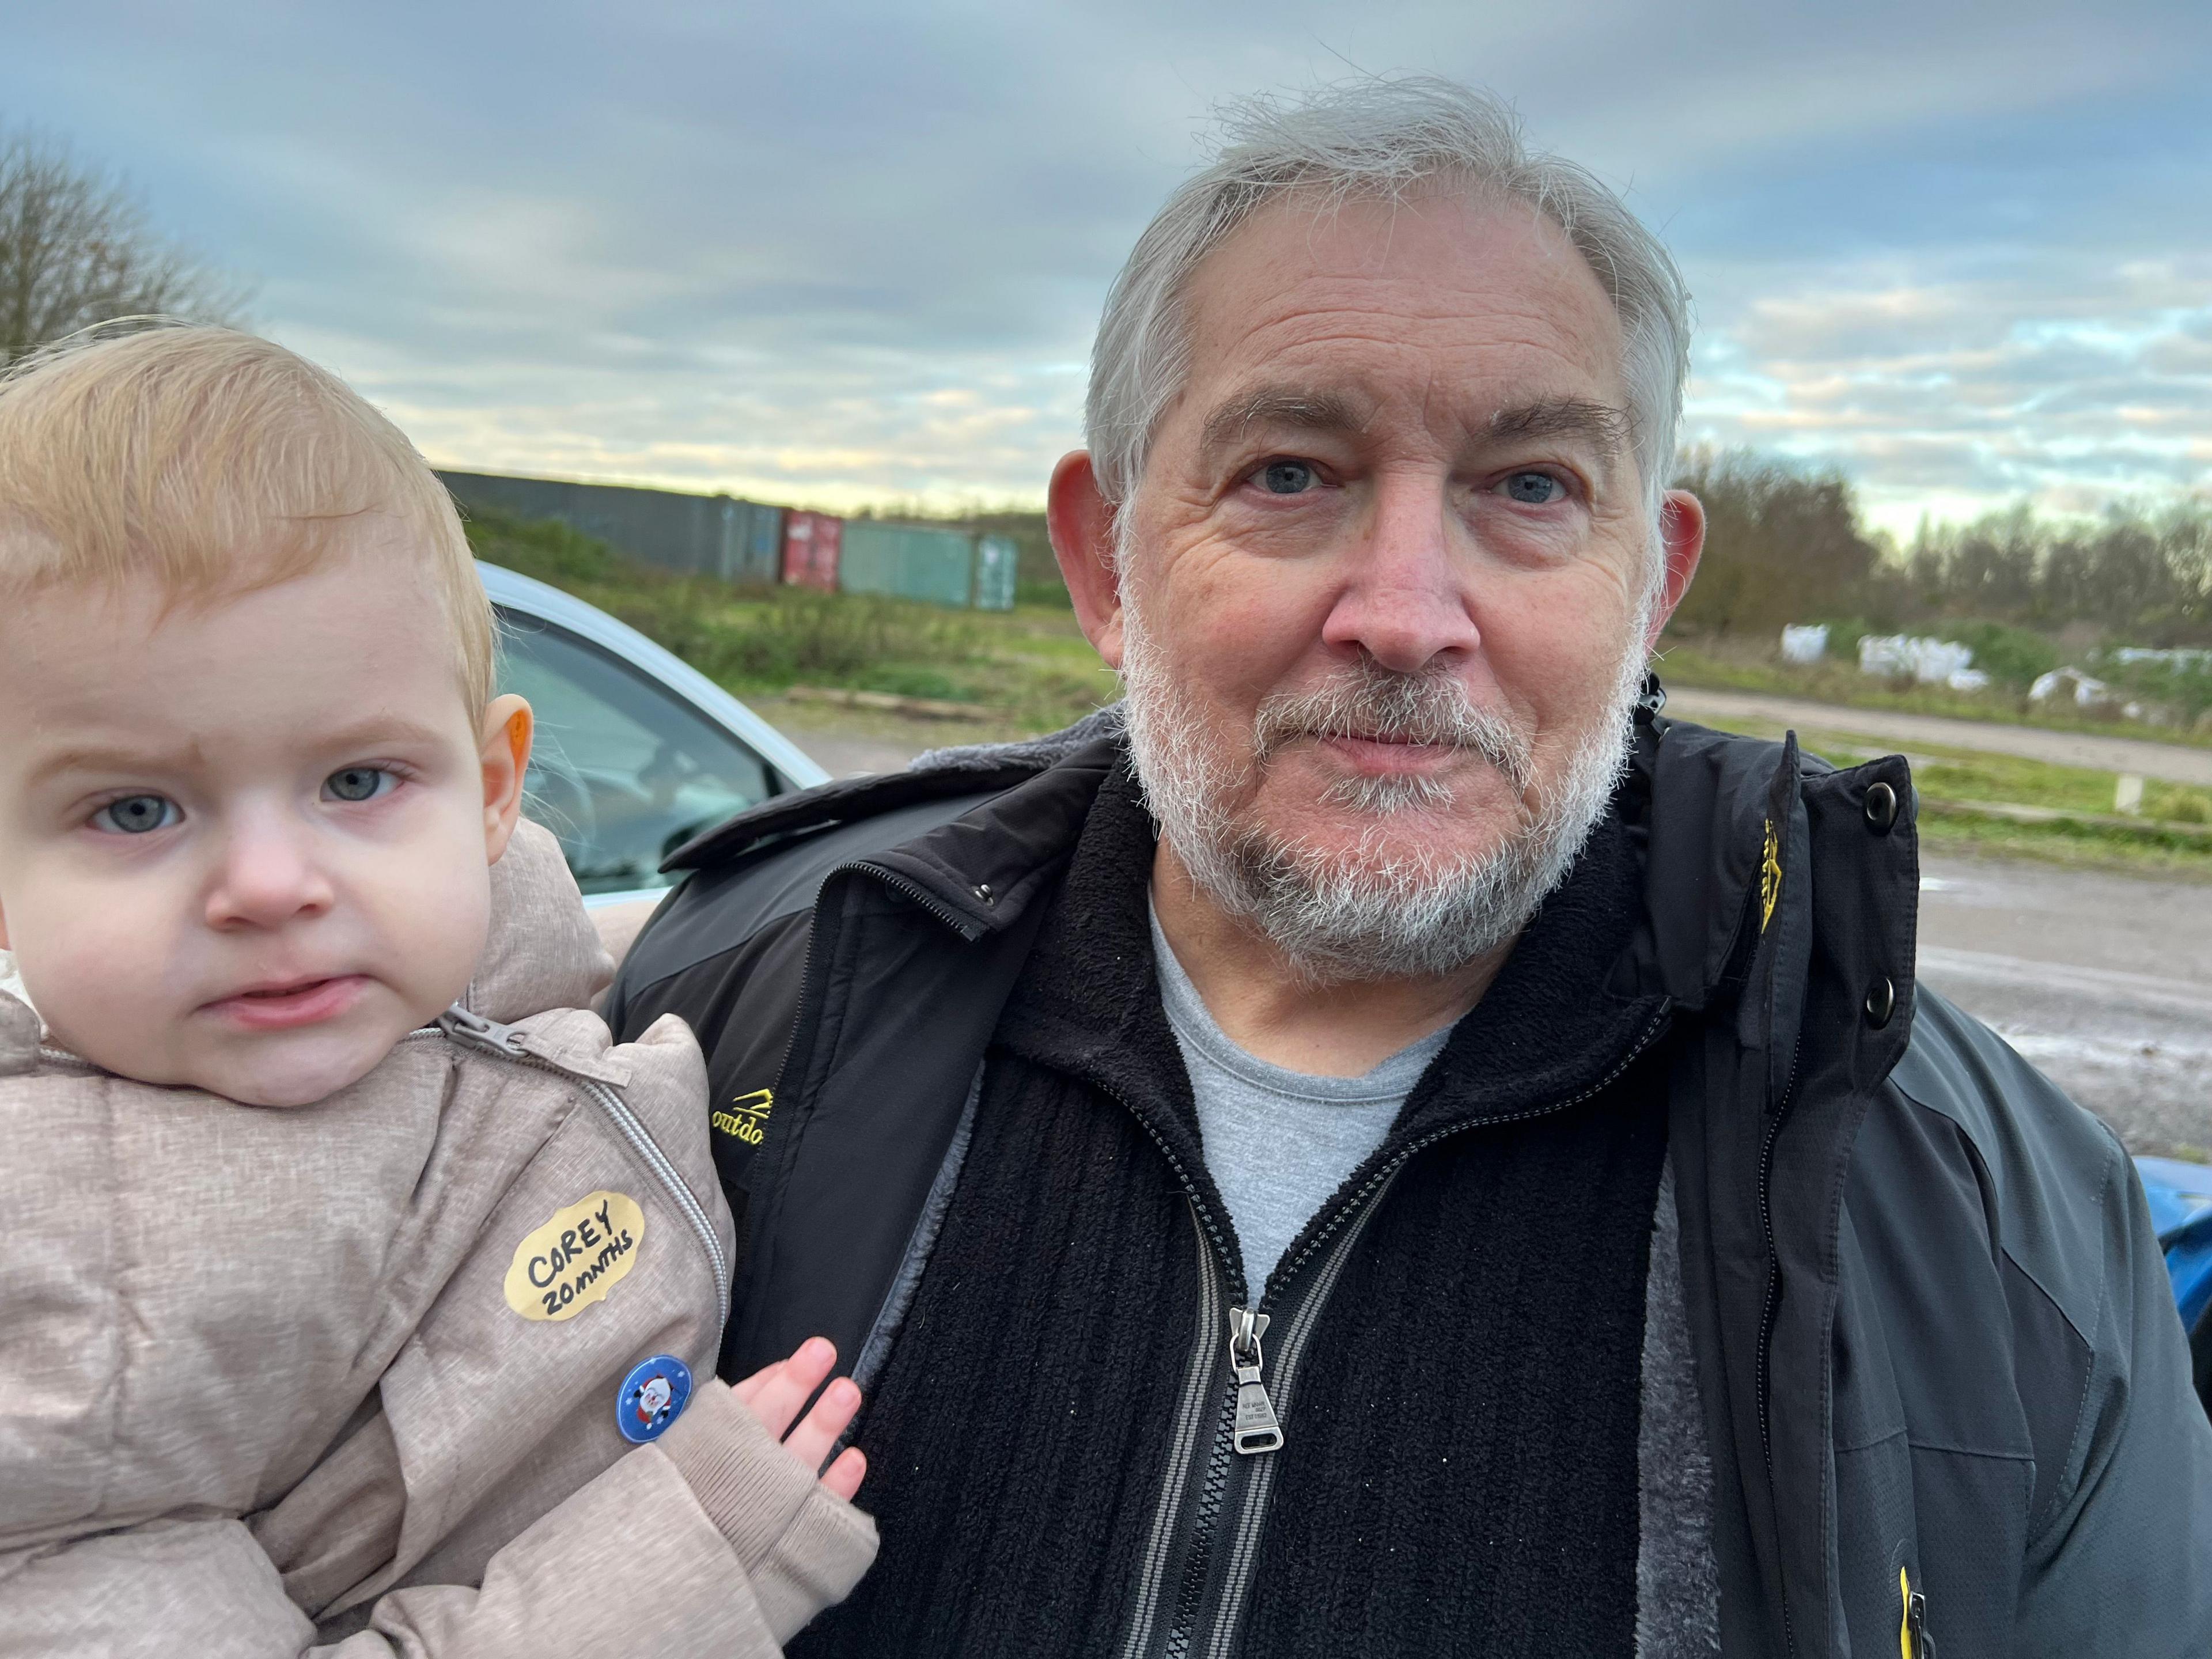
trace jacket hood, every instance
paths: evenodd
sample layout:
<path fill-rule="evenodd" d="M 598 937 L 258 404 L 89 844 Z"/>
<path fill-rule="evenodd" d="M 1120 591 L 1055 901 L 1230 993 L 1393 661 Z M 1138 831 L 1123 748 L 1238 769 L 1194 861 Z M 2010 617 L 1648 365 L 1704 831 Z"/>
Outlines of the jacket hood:
<path fill-rule="evenodd" d="M 585 1007 L 613 978 L 613 963 L 593 927 L 555 836 L 526 818 L 519 822 L 503 857 L 491 869 L 491 922 L 486 947 L 463 999 L 463 1006 L 489 1019 L 507 1024 L 555 1008 Z"/>

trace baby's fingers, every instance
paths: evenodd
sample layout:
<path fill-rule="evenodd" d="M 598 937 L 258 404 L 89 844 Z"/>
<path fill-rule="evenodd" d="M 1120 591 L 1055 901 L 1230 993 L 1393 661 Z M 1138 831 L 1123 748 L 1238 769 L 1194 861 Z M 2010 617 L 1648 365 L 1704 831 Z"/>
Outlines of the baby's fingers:
<path fill-rule="evenodd" d="M 848 1378 L 840 1378 L 830 1383 L 810 1412 L 786 1439 L 785 1445 L 811 1469 L 819 1470 L 858 1410 L 861 1398 L 858 1387 Z"/>
<path fill-rule="evenodd" d="M 734 1391 L 772 1435 L 782 1439 L 805 1403 L 829 1374 L 836 1361 L 836 1347 L 824 1338 L 809 1338 L 789 1358 L 763 1369 L 738 1385 Z"/>
<path fill-rule="evenodd" d="M 864 1453 L 857 1447 L 850 1447 L 840 1454 L 821 1477 L 821 1484 L 836 1496 L 849 1502 L 854 1498 L 866 1472 L 866 1460 Z"/>

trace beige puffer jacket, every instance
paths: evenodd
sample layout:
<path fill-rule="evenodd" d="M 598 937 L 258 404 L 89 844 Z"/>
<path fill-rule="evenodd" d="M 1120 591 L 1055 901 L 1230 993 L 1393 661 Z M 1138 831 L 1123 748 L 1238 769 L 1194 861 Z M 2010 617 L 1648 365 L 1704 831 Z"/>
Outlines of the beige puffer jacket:
<path fill-rule="evenodd" d="M 361 1083 L 311 1106 L 276 1110 L 121 1079 L 47 1047 L 27 1006 L 0 993 L 0 1655 L 378 1656 L 764 1655 L 849 1589 L 873 1556 L 872 1523 L 822 1489 L 713 1376 L 732 1234 L 708 1146 L 704 1067 L 690 1032 L 672 1018 L 621 1048 L 585 1006 L 611 970 L 550 836 L 526 824 L 495 870 L 493 939 L 465 1007 L 406 1040 Z M 639 1361 L 676 1354 L 695 1375 L 692 1403 L 659 1440 L 632 1449 L 617 1430 L 617 1390 Z"/>

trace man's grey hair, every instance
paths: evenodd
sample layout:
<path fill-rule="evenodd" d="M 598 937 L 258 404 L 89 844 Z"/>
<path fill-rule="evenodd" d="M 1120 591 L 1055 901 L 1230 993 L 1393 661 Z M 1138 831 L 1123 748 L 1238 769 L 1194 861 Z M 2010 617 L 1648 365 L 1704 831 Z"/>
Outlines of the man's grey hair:
<path fill-rule="evenodd" d="M 1437 181 L 1522 202 L 1561 228 L 1612 298 L 1624 333 L 1632 443 L 1654 524 L 1674 453 L 1689 358 L 1689 296 L 1673 258 L 1610 188 L 1578 164 L 1528 148 L 1516 115 L 1495 95 L 1437 78 L 1407 77 L 1341 82 L 1291 102 L 1260 95 L 1222 112 L 1222 141 L 1214 160 L 1176 190 L 1146 228 L 1110 289 L 1095 344 L 1086 408 L 1086 437 L 1100 490 L 1116 507 L 1127 501 L 1141 476 L 1158 422 L 1181 390 L 1189 368 L 1183 301 L 1193 270 L 1259 209 L 1296 191 L 1327 204 L 1353 199 L 1397 201 Z"/>

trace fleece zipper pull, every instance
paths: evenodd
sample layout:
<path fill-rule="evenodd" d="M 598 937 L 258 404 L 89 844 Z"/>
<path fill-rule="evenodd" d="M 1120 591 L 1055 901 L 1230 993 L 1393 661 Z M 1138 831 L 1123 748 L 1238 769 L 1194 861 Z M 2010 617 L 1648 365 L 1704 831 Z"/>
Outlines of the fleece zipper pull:
<path fill-rule="evenodd" d="M 490 1020 L 455 1003 L 439 1016 L 434 1024 L 456 1042 L 511 1058 L 524 1057 L 526 1054 L 513 1027 Z"/>
<path fill-rule="evenodd" d="M 1269 1317 L 1239 1307 L 1229 1310 L 1231 1362 L 1237 1389 L 1232 1442 L 1237 1453 L 1250 1455 L 1278 1449 L 1285 1442 L 1279 1422 L 1261 1378 L 1264 1361 L 1260 1340 L 1269 1325 Z"/>

